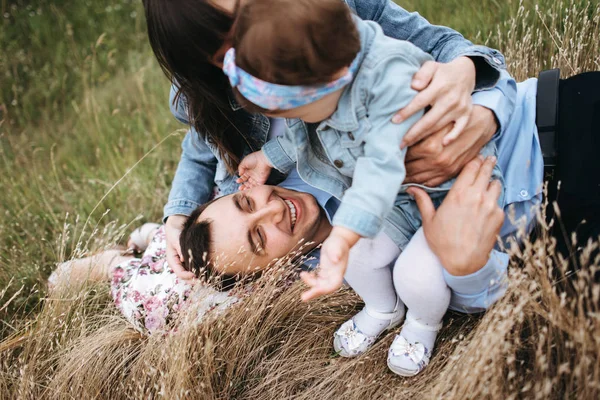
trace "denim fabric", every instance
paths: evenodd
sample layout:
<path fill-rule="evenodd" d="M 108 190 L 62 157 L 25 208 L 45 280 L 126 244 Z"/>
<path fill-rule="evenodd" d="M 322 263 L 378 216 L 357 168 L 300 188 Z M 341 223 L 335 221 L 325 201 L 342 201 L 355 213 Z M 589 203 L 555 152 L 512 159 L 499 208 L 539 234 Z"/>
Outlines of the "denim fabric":
<path fill-rule="evenodd" d="M 499 51 L 482 46 L 474 45 L 459 33 L 447 27 L 431 25 L 428 21 L 416 12 L 409 13 L 391 0 L 345 0 L 349 7 L 354 10 L 361 19 L 375 21 L 380 25 L 387 36 L 411 42 L 425 52 L 431 54 L 438 62 L 449 62 L 460 56 L 468 56 L 473 58 L 477 67 L 477 78 L 476 89 L 483 89 L 493 87 L 499 77 L 498 73 L 500 69 L 505 69 L 505 62 L 504 57 Z"/>
<path fill-rule="evenodd" d="M 457 57 L 464 55 L 471 56 L 476 61 L 477 75 L 477 87 L 482 90 L 498 78 L 498 72 L 504 69 L 504 57 L 495 50 L 480 46 L 474 46 L 457 32 L 449 28 L 432 25 L 416 13 L 409 13 L 390 0 L 347 0 L 348 5 L 363 19 L 375 21 L 381 25 L 386 35 L 411 42 L 441 62 L 448 62 Z M 164 219 L 173 214 L 189 215 L 198 204 L 205 203 L 212 195 L 215 184 L 224 195 L 236 190 L 235 178 L 229 175 L 214 148 L 204 142 L 192 127 L 187 134 L 182 144 L 182 154 L 172 186 L 168 202 L 164 208 Z M 508 91 L 501 91 L 496 88 L 480 92 L 480 104 L 494 111 L 501 125 L 508 120 L 512 111 L 515 93 Z M 261 115 L 250 116 L 232 102 L 232 106 L 237 113 L 244 114 L 250 119 L 250 129 L 243 133 L 258 144 L 258 148 L 264 144 L 269 128 L 269 119 Z M 179 121 L 189 125 L 189 120 L 186 109 L 185 99 L 182 95 L 177 102 L 173 102 L 177 89 L 176 84 L 171 87 L 170 103 L 172 112 Z M 245 154 L 250 153 L 253 149 L 247 148 Z"/>
<path fill-rule="evenodd" d="M 543 158 L 535 124 L 535 109 L 537 89 L 537 79 L 530 79 L 516 85 L 517 97 L 514 116 L 502 131 L 498 143 L 498 164 L 504 173 L 505 181 L 505 220 L 500 236 L 504 241 L 515 237 L 520 226 L 532 227 L 536 220 L 535 211 L 541 202 L 541 191 L 543 179 Z M 445 280 L 452 291 L 450 309 L 464 313 L 475 313 L 483 311 L 504 295 L 508 283 L 507 270 L 509 259 L 508 255 L 495 249 L 484 267 L 475 273 L 464 276 L 453 276 L 444 271 Z M 392 213 L 388 216 L 385 227 L 386 234 L 408 241 L 416 226 L 405 225 L 405 221 L 413 219 L 419 221 L 420 217 L 415 209 L 399 203 L 403 200 L 398 199 L 396 204 L 405 214 Z M 290 189 L 300 190 L 313 194 L 328 216 L 331 222 L 333 216 L 326 205 L 336 199 L 298 179 L 297 174 L 294 170 L 282 185 Z M 310 255 L 314 258 L 307 264 L 310 269 L 317 266 L 319 254 L 317 250 Z M 438 197 L 433 200 L 436 207 L 440 204 L 442 199 Z M 405 202 L 411 201 L 405 198 Z"/>
<path fill-rule="evenodd" d="M 215 187 L 224 195 L 236 192 L 239 185 L 235 182 L 236 178 L 228 173 L 224 162 L 220 159 L 218 151 L 212 144 L 203 139 L 192 126 L 187 133 L 182 143 L 182 152 L 169 195 L 168 201 L 164 208 L 164 221 L 168 216 L 177 214 L 188 215 L 199 205 L 208 201 L 213 195 Z M 238 107 L 235 112 L 238 116 L 249 120 L 248 143 L 253 143 L 253 146 L 247 145 L 244 151 L 244 156 L 259 149 L 267 139 L 270 126 L 269 118 L 262 115 L 250 115 Z M 171 112 L 179 122 L 189 124 L 185 97 L 181 96 L 175 100 L 178 89 L 175 84 L 171 86 L 170 98 Z M 236 108 L 233 103 L 232 107 Z"/>
<path fill-rule="evenodd" d="M 355 18 L 361 41 L 361 50 L 357 58 L 360 63 L 358 71 L 351 84 L 344 89 L 338 102 L 337 109 L 332 116 L 318 125 L 291 120 L 284 136 L 268 141 L 262 149 L 270 164 L 285 174 L 295 167 L 302 178 L 311 185 L 332 194 L 342 202 L 333 219 L 333 225 L 347 228 L 364 237 L 373 237 L 382 229 L 385 219 L 391 211 L 399 217 L 391 216 L 397 223 L 398 233 L 390 236 L 402 250 L 420 225 L 421 219 L 415 202 L 405 192 L 407 185 L 402 185 L 406 174 L 404 163 L 406 151 L 399 148 L 405 133 L 424 115 L 422 110 L 399 124 L 391 123 L 392 117 L 398 110 L 408 105 L 417 93 L 411 87 L 412 77 L 425 62 L 433 58 L 408 42 L 395 40 L 385 36 L 380 26 L 376 23 Z M 452 180 L 436 188 L 424 188 L 438 197 L 450 188 Z M 494 143 L 489 143 L 484 149 L 484 155 L 495 155 Z M 496 168 L 496 176 L 501 176 L 500 171 Z"/>

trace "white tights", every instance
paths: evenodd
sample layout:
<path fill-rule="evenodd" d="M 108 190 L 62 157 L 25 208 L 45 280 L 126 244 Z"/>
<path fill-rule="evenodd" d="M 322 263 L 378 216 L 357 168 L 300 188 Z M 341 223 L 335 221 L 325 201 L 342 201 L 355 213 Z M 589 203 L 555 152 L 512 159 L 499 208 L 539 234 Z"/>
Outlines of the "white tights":
<path fill-rule="evenodd" d="M 360 239 L 351 251 L 345 278 L 349 285 L 360 295 L 368 309 L 382 313 L 393 312 L 398 297 L 408 309 L 408 316 L 424 325 L 438 326 L 450 303 L 451 292 L 443 277 L 443 268 L 437 256 L 430 250 L 421 227 L 416 233 L 402 253 L 388 236 L 382 233 L 372 239 Z M 363 311 L 354 318 L 357 327 L 367 334 L 375 335 L 388 321 L 378 321 Z"/>

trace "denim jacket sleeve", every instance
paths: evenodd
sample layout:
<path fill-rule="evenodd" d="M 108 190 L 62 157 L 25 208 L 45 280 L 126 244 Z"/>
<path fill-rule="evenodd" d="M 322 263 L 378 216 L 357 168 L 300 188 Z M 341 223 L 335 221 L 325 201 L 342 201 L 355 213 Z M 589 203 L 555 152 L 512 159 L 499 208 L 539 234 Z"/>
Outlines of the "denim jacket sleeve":
<path fill-rule="evenodd" d="M 194 128 L 190 128 L 182 143 L 182 154 L 172 184 L 167 203 L 164 207 L 163 222 L 171 215 L 179 214 L 189 215 L 195 208 L 209 200 L 213 191 L 217 160 L 209 147 L 199 136 Z M 171 110 L 176 119 L 189 125 L 184 99 L 180 97 L 177 102 L 173 103 L 177 88 L 174 84 L 171 88 L 170 100 Z"/>
<path fill-rule="evenodd" d="M 476 67 L 476 90 L 492 87 L 499 78 L 499 71 L 505 68 L 504 56 L 498 51 L 484 46 L 474 45 L 463 37 L 460 33 L 448 27 L 432 25 L 416 12 L 410 13 L 391 0 L 345 0 L 349 7 L 354 10 L 361 19 L 375 21 L 381 26 L 386 36 L 408 41 L 433 56 L 436 61 L 447 63 L 460 56 L 467 56 L 473 59 Z"/>
<path fill-rule="evenodd" d="M 474 45 L 463 37 L 460 33 L 448 27 L 432 25 L 416 12 L 410 13 L 390 0 L 346 0 L 347 4 L 363 19 L 372 20 L 381 25 L 386 35 L 398 39 L 409 41 L 434 57 L 438 62 L 448 62 L 460 56 L 468 56 L 472 58 L 476 67 L 476 91 L 488 89 L 481 96 L 474 92 L 473 99 L 473 104 L 484 106 L 494 112 L 499 126 L 497 136 L 502 132 L 512 114 L 516 97 L 516 84 L 506 69 L 504 57 L 499 51 L 483 46 Z M 499 88 L 489 89 L 496 84 Z"/>
<path fill-rule="evenodd" d="M 411 56 L 392 55 L 380 60 L 373 70 L 360 84 L 359 89 L 368 90 L 367 109 L 372 110 L 367 118 L 368 131 L 357 140 L 364 143 L 362 156 L 357 158 L 351 187 L 346 190 L 333 220 L 333 225 L 347 228 L 364 237 L 373 237 L 379 232 L 387 215 L 392 209 L 400 187 L 406 175 L 404 161 L 407 149 L 400 150 L 400 144 L 405 134 L 423 115 L 423 109 L 400 124 L 392 124 L 391 118 L 399 108 L 406 106 L 417 94 L 411 87 L 412 76 L 416 73 L 424 61 L 431 58 L 419 51 L 423 58 L 421 60 Z"/>
<path fill-rule="evenodd" d="M 294 132 L 286 125 L 285 131 L 282 136 L 274 138 L 268 141 L 263 145 L 262 150 L 270 164 L 276 169 L 282 173 L 287 174 L 293 169 L 297 161 L 297 158 L 295 149 L 293 136 Z M 299 121 L 292 123 L 301 123 Z"/>

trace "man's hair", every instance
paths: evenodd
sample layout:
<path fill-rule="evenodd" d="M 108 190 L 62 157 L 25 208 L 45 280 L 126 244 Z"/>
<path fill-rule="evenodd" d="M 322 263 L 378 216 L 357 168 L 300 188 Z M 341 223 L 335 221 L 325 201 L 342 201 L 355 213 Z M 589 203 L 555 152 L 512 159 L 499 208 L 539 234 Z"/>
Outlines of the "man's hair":
<path fill-rule="evenodd" d="M 361 47 L 360 38 L 349 8 L 341 0 L 249 0 L 239 9 L 233 30 L 233 45 L 236 50 L 236 65 L 253 76 L 267 82 L 284 85 L 310 85 L 330 82 L 337 72 L 350 65 L 357 55 Z M 249 102 L 238 91 L 234 89 L 238 102 L 250 112 L 264 112 L 267 111 Z"/>
<path fill-rule="evenodd" d="M 194 273 L 196 277 L 215 284 L 219 290 L 228 290 L 232 288 L 237 281 L 237 276 L 222 274 L 215 270 L 211 262 L 211 237 L 210 226 L 212 221 L 208 220 L 198 221 L 198 219 L 204 211 L 212 202 L 209 202 L 195 209 L 185 222 L 180 237 L 180 245 L 182 254 L 184 259 L 183 264 L 185 269 Z"/>

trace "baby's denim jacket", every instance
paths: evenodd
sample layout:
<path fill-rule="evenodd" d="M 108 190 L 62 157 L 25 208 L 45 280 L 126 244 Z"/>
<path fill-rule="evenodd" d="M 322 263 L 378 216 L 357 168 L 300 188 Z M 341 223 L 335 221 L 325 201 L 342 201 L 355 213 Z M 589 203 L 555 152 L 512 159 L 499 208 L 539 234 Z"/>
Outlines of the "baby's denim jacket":
<path fill-rule="evenodd" d="M 309 124 L 299 120 L 289 120 L 285 135 L 267 142 L 262 149 L 270 163 L 284 174 L 296 167 L 301 178 L 311 185 L 332 194 L 342 202 L 333 219 L 333 225 L 347 228 L 364 237 L 373 237 L 385 226 L 386 232 L 402 249 L 421 225 L 421 218 L 415 203 L 406 192 L 407 185 L 403 184 L 406 174 L 404 162 L 406 151 L 399 148 L 405 134 L 424 114 L 423 109 L 399 124 L 392 123 L 391 119 L 395 113 L 410 103 L 417 93 L 411 86 L 412 77 L 426 61 L 433 60 L 431 56 L 410 43 L 386 37 L 378 24 L 355 18 L 361 41 L 360 66 L 352 82 L 343 90 L 337 109 L 331 117 L 317 124 Z M 452 185 L 453 179 L 435 188 L 424 187 L 438 204 Z M 490 141 L 481 152 L 485 155 L 495 155 L 495 144 Z M 494 172 L 495 178 L 501 179 L 500 169 L 496 168 Z"/>

